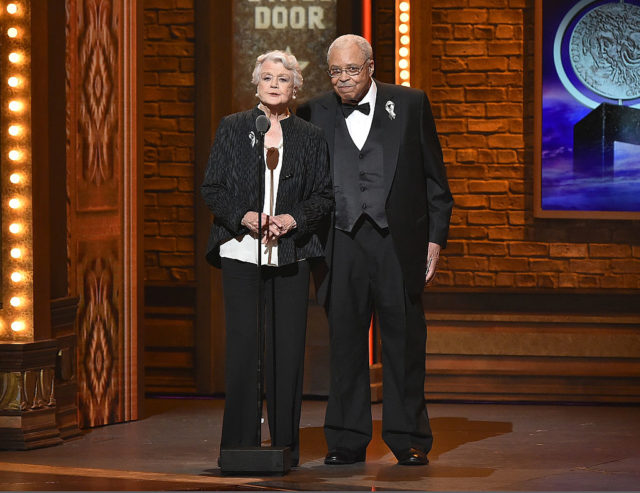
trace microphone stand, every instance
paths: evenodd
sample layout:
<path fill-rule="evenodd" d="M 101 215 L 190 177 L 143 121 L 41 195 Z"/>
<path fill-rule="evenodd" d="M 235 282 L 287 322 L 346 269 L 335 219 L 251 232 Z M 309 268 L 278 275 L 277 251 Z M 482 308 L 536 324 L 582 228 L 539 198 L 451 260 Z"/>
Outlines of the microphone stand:
<path fill-rule="evenodd" d="M 256 442 L 259 447 L 261 444 L 261 430 L 263 405 L 264 363 L 263 359 L 264 353 L 265 336 L 264 325 L 264 312 L 262 272 L 262 216 L 264 205 L 264 171 L 266 164 L 264 150 L 264 142 L 265 134 L 268 130 L 270 126 L 270 122 L 265 131 L 258 126 L 258 139 L 261 158 L 258 161 L 258 239 L 257 266 L 257 365 L 257 417 Z"/>
<path fill-rule="evenodd" d="M 257 400 L 256 447 L 242 447 L 230 449 L 221 449 L 219 465 L 222 473 L 226 475 L 255 473 L 262 474 L 278 474 L 283 475 L 289 472 L 291 465 L 290 447 L 284 447 L 265 447 L 261 447 L 261 433 L 263 398 L 263 380 L 264 364 L 263 357 L 265 346 L 264 313 L 262 273 L 262 211 L 264 207 L 264 172 L 266 165 L 264 146 L 264 138 L 271 124 L 268 118 L 264 115 L 259 115 L 256 121 L 260 157 L 257 161 L 258 181 L 258 234 L 257 277 L 257 326 L 256 330 L 257 344 Z M 274 429 L 275 436 L 275 423 L 273 423 Z"/>

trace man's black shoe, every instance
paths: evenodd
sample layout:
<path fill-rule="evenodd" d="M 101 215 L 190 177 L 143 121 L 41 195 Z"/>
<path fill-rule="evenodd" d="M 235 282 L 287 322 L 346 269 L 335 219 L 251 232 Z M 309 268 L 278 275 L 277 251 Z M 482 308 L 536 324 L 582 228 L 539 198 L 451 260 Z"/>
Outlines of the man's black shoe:
<path fill-rule="evenodd" d="M 425 452 L 419 449 L 413 447 L 405 451 L 400 452 L 397 456 L 399 466 L 400 465 L 427 465 L 429 461 Z"/>
<path fill-rule="evenodd" d="M 360 453 L 352 451 L 347 449 L 340 448 L 335 450 L 329 451 L 325 457 L 324 463 L 327 465 L 341 465 L 352 464 L 365 461 L 366 453 L 364 452 Z"/>

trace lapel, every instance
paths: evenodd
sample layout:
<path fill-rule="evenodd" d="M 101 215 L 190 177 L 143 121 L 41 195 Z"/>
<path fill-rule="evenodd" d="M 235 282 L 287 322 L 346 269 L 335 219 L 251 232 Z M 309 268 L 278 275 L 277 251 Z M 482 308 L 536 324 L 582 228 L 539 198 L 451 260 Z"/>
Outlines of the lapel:
<path fill-rule="evenodd" d="M 290 142 L 294 142 L 299 138 L 296 131 L 296 127 L 294 123 L 295 114 L 291 113 L 289 117 L 283 120 L 280 123 L 282 129 L 283 149 L 282 168 L 280 172 L 280 181 L 291 178 L 295 172 L 296 162 L 291 152 L 291 147 L 287 144 Z M 302 172 L 302 170 L 297 170 L 298 172 Z"/>
<path fill-rule="evenodd" d="M 401 137 L 401 124 L 397 115 L 398 107 L 397 98 L 388 90 L 389 85 L 375 80 L 378 89 L 375 108 L 374 119 L 380 124 L 382 131 L 384 182 L 385 197 L 389 197 L 388 196 L 395 174 Z M 393 104 L 396 117 L 392 119 L 386 106 L 389 101 Z"/>
<path fill-rule="evenodd" d="M 335 139 L 336 115 L 338 100 L 334 92 L 329 93 L 319 101 L 319 110 L 317 120 L 312 122 L 324 130 L 325 138 L 327 142 L 330 158 L 330 166 L 331 176 L 333 176 L 334 166 L 334 151 Z"/>

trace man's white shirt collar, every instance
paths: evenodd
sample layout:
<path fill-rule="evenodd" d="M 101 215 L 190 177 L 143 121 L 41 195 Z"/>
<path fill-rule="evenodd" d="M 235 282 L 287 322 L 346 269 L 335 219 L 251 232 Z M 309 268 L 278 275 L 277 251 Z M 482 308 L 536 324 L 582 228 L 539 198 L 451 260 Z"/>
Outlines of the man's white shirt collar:
<path fill-rule="evenodd" d="M 359 111 L 353 111 L 345 120 L 350 135 L 354 143 L 359 150 L 362 149 L 366 141 L 371 128 L 375 107 L 377 95 L 377 87 L 372 78 L 370 88 L 366 94 L 358 104 L 359 105 L 366 103 L 369 103 L 370 107 L 370 113 L 367 115 Z"/>

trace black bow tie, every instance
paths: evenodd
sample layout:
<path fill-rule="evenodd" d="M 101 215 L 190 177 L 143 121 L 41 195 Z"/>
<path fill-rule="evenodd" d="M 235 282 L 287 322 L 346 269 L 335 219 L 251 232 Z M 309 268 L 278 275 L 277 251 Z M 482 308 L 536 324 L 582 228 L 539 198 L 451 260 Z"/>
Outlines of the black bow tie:
<path fill-rule="evenodd" d="M 367 116 L 370 112 L 370 106 L 369 102 L 358 105 L 344 104 L 343 102 L 342 107 L 343 113 L 346 119 L 352 112 L 356 110 L 360 111 Z"/>

